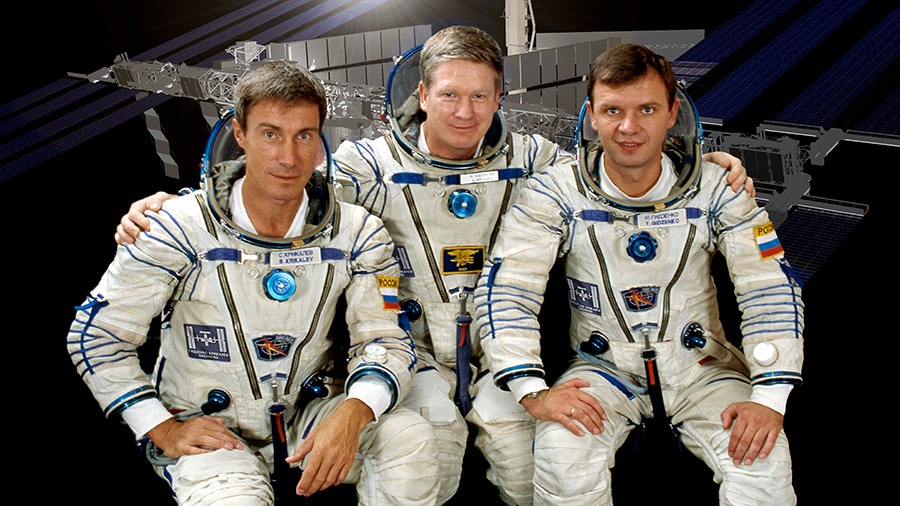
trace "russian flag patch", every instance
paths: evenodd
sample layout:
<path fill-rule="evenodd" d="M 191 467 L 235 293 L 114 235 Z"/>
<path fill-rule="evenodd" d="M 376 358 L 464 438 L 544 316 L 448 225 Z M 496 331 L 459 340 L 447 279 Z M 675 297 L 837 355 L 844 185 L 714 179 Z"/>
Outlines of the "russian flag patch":
<path fill-rule="evenodd" d="M 377 276 L 379 286 L 379 290 L 383 301 L 385 311 L 400 309 L 399 302 L 399 278 L 395 277 Z"/>
<path fill-rule="evenodd" d="M 775 228 L 771 222 L 754 227 L 754 236 L 762 259 L 764 259 L 778 256 L 783 254 L 783 249 L 775 232 Z"/>

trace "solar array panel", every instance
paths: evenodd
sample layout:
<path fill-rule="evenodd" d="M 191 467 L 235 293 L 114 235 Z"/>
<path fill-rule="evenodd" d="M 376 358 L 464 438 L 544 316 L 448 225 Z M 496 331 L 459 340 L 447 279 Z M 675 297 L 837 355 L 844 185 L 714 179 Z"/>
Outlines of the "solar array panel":
<path fill-rule="evenodd" d="M 900 86 L 897 86 L 882 102 L 880 107 L 877 108 L 856 128 L 862 131 L 884 133 L 896 135 L 900 135 Z"/>
<path fill-rule="evenodd" d="M 801 205 L 791 209 L 786 219 L 777 229 L 778 236 L 793 270 L 805 284 L 828 258 L 844 241 L 863 217 L 863 210 L 856 214 L 837 212 L 820 208 Z"/>
<path fill-rule="evenodd" d="M 808 11 L 725 78 L 716 86 L 697 100 L 697 106 L 702 116 L 729 120 L 767 88 L 777 79 L 865 4 L 867 0 L 824 0 Z"/>
<path fill-rule="evenodd" d="M 873 80 L 878 79 L 884 70 L 900 57 L 900 7 L 897 7 L 836 62 L 809 87 L 774 118 L 777 121 L 830 127 L 835 119 L 862 93 Z"/>
<path fill-rule="evenodd" d="M 710 62 L 717 63 L 721 62 L 796 4 L 800 0 L 757 0 L 690 49 L 678 58 L 678 62 Z"/>

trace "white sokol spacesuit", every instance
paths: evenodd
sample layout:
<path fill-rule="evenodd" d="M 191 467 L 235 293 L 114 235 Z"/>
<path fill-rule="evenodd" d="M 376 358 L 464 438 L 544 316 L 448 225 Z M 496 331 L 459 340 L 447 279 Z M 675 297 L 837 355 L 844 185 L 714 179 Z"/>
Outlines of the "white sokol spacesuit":
<path fill-rule="evenodd" d="M 420 362 L 411 392 L 402 403 L 430 421 L 438 439 L 442 480 L 439 502 L 447 501 L 458 488 L 467 436 L 466 419 L 478 427 L 476 443 L 489 462 L 488 478 L 497 486 L 504 501 L 517 504 L 532 503 L 532 448 L 534 420 L 509 392 L 500 391 L 490 379 L 489 365 L 483 361 L 479 340 L 471 340 L 471 347 L 457 345 L 468 338 L 460 335 L 473 310 L 473 291 L 503 215 L 527 176 L 555 163 L 572 164 L 574 159 L 545 138 L 509 133 L 499 111 L 473 160 L 446 160 L 430 155 L 419 139 L 422 116 L 414 90 L 419 81 L 418 47 L 397 62 L 388 90 L 387 113 L 394 135 L 341 144 L 334 157 L 337 167 L 338 199 L 360 204 L 382 219 L 395 243 L 394 255 L 400 263 L 400 293 L 404 303 L 403 319 L 408 317 Z M 472 368 L 458 369 L 457 364 L 467 360 L 465 352 L 472 358 Z M 461 381 L 469 386 L 457 392 L 458 372 L 466 374 Z M 470 395 L 473 408 L 467 413 L 469 399 Z"/>
<path fill-rule="evenodd" d="M 790 454 L 783 430 L 771 454 L 749 466 L 735 466 L 727 453 L 730 431 L 723 430 L 720 414 L 730 403 L 750 400 L 752 391 L 800 383 L 803 317 L 800 294 L 767 216 L 745 192 L 734 193 L 725 182 L 725 171 L 713 163 L 701 163 L 698 129 L 692 104 L 682 93 L 679 120 L 669 132 L 664 170 L 671 170 L 672 189 L 654 203 L 625 202 L 604 191 L 603 171 L 597 171 L 601 148 L 582 127 L 579 137 L 579 165 L 550 167 L 530 180 L 506 217 L 477 293 L 477 326 L 497 384 L 502 387 L 543 377 L 537 316 L 549 271 L 558 257 L 564 259 L 571 308 L 570 345 L 579 355 L 557 383 L 579 378 L 592 384 L 584 390 L 596 397 L 609 417 L 602 434 L 577 437 L 557 422 L 538 422 L 535 445 L 535 504 L 611 504 L 609 477 L 614 455 L 632 428 L 664 408 L 683 443 L 713 470 L 723 504 L 793 504 Z M 724 254 L 743 316 L 743 353 L 725 340 L 709 265 L 716 250 Z M 649 394 L 644 351 L 655 351 L 662 402 L 657 409 Z"/>
<path fill-rule="evenodd" d="M 272 504 L 274 494 L 268 480 L 273 464 L 271 405 L 284 406 L 289 453 L 346 398 L 340 389 L 319 385 L 319 397 L 310 400 L 304 384 L 331 365 L 333 344 L 328 334 L 338 298 L 345 294 L 350 339 L 347 390 L 356 382 L 376 378 L 391 392 L 391 407 L 408 392 L 416 365 L 413 344 L 395 320 L 397 265 L 391 256 L 393 245 L 380 220 L 360 207 L 336 202 L 329 179 L 317 174 L 307 189 L 308 217 L 300 235 L 278 240 L 259 236 L 236 225 L 228 209 L 232 184 L 244 173 L 242 159 L 206 168 L 204 189 L 168 202 L 159 213 L 149 213 L 151 229 L 130 246 L 120 246 L 114 261 L 77 313 L 68 338 L 68 349 L 81 375 L 108 416 L 120 413 L 139 436 L 160 422 L 158 413 L 196 413 L 212 390 L 227 392 L 231 404 L 219 413 L 230 430 L 244 441 L 244 449 L 183 456 L 158 469 L 182 504 Z M 346 481 L 356 483 L 360 504 L 433 504 L 437 493 L 436 447 L 431 427 L 418 415 L 399 406 L 368 425 L 359 436 L 359 455 Z M 162 313 L 161 349 L 151 378 L 140 370 L 136 350 L 145 340 L 151 318 Z"/>

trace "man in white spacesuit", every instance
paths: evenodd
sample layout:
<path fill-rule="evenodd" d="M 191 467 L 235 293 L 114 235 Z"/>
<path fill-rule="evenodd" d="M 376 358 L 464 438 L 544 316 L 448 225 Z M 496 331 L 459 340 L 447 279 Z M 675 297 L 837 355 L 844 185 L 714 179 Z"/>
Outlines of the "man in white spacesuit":
<path fill-rule="evenodd" d="M 538 422 L 535 443 L 535 502 L 543 504 L 611 504 L 609 476 L 615 452 L 631 430 L 645 419 L 675 430 L 684 445 L 714 471 L 723 505 L 794 504 L 790 453 L 782 428 L 784 408 L 791 386 L 800 382 L 803 319 L 800 292 L 767 216 L 744 191 L 736 193 L 726 184 L 724 169 L 701 161 L 696 112 L 688 97 L 678 90 L 668 61 L 639 45 L 614 46 L 594 61 L 589 78 L 590 92 L 578 141 L 578 165 L 552 166 L 529 180 L 505 218 L 477 292 L 477 327 L 497 385 L 511 390 Z M 558 256 L 564 260 L 571 307 L 570 345 L 578 355 L 552 389 L 544 383 L 537 321 L 548 273 Z M 743 318 L 743 353 L 724 340 L 709 263 L 717 249 L 725 256 Z"/>
<path fill-rule="evenodd" d="M 483 360 L 479 339 L 469 339 L 474 289 L 504 213 L 521 185 L 532 174 L 554 164 L 570 165 L 575 160 L 546 138 L 511 133 L 498 109 L 502 83 L 502 53 L 494 38 L 476 27 L 456 26 L 437 31 L 423 46 L 404 55 L 396 65 L 387 94 L 387 112 L 393 134 L 373 140 L 343 143 L 335 154 L 340 200 L 361 204 L 383 220 L 395 243 L 394 257 L 400 262 L 401 318 L 415 340 L 419 363 L 412 390 L 402 403 L 430 421 L 438 439 L 441 485 L 438 502 L 449 500 L 458 488 L 467 437 L 467 421 L 477 427 L 476 444 L 489 462 L 488 479 L 498 487 L 502 499 L 511 504 L 530 505 L 532 498 L 532 448 L 534 420 L 510 394 L 494 386 L 488 366 Z M 165 197 L 159 195 L 135 203 L 118 228 L 117 241 L 129 241 L 145 225 L 140 213 Z M 746 177 L 738 163 L 734 183 L 742 186 Z M 737 163 L 736 159 L 720 156 L 718 163 Z"/>
<path fill-rule="evenodd" d="M 291 63 L 279 62 L 259 66 L 241 78 L 235 93 L 234 137 L 246 156 L 204 168 L 203 189 L 167 202 L 157 213 L 148 213 L 149 227 L 133 244 L 119 247 L 115 260 L 77 313 L 66 343 L 74 363 L 106 414 L 120 415 L 139 437 L 148 436 L 157 472 L 169 482 L 179 504 L 272 504 L 274 495 L 269 476 L 300 462 L 303 477 L 288 486 L 304 496 L 341 482 L 356 483 L 361 504 L 434 504 L 437 492 L 436 446 L 431 426 L 417 414 L 397 405 L 410 388 L 416 365 L 413 342 L 397 324 L 395 311 L 398 271 L 390 238 L 380 220 L 360 207 L 335 201 L 329 172 L 314 171 L 328 153 L 321 134 L 326 109 L 324 87 L 311 73 Z M 346 394 L 323 383 L 321 375 L 330 365 L 332 343 L 327 334 L 339 296 L 346 296 L 350 343 Z M 141 371 L 135 351 L 145 340 L 151 318 L 160 313 L 163 321 L 159 359 L 151 378 Z"/>

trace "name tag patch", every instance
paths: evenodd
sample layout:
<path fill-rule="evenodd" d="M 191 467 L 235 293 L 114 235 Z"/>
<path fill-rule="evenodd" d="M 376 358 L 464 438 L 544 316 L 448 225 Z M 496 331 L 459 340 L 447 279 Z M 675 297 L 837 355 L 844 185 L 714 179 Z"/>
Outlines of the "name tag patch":
<path fill-rule="evenodd" d="M 653 286 L 647 286 L 643 287 L 637 287 L 626 290 L 621 293 L 628 311 L 634 312 L 638 312 L 650 310 L 656 307 L 659 291 L 659 287 Z"/>
<path fill-rule="evenodd" d="M 467 184 L 499 181 L 499 173 L 496 171 L 486 171 L 488 172 L 483 172 L 463 174 L 460 175 L 460 184 Z"/>
<path fill-rule="evenodd" d="M 770 221 L 765 224 L 754 227 L 754 236 L 762 259 L 764 259 L 778 256 L 783 254 L 783 249 L 775 232 L 775 228 Z"/>
<path fill-rule="evenodd" d="M 391 256 L 399 263 L 400 273 L 401 277 L 416 277 L 406 249 L 404 246 L 396 246 Z"/>
<path fill-rule="evenodd" d="M 399 295 L 399 278 L 395 277 L 377 276 L 380 294 L 383 300 L 383 306 L 385 311 L 392 310 L 400 310 L 398 295 Z"/>
<path fill-rule="evenodd" d="M 272 361 L 286 358 L 289 354 L 291 346 L 297 338 L 287 335 L 269 335 L 257 338 L 252 341 L 257 356 L 260 360 L 267 361 Z"/>
<path fill-rule="evenodd" d="M 597 285 L 581 281 L 567 276 L 566 279 L 568 285 L 568 289 L 571 307 L 590 314 L 601 315 L 600 298 L 600 292 Z"/>
<path fill-rule="evenodd" d="M 655 213 L 650 213 L 637 215 L 637 226 L 640 228 L 648 228 L 667 227 L 684 225 L 688 224 L 687 209 L 676 209 Z"/>
<path fill-rule="evenodd" d="M 224 327 L 188 324 L 184 324 L 185 335 L 188 354 L 190 358 L 205 360 L 221 361 L 226 362 L 230 361 L 230 356 L 228 351 L 226 335 Z"/>
<path fill-rule="evenodd" d="M 304 248 L 282 251 L 271 252 L 269 260 L 272 267 L 287 267 L 304 264 L 318 264 L 322 262 L 322 257 L 321 248 L 317 247 Z"/>
<path fill-rule="evenodd" d="M 448 247 L 442 249 L 441 270 L 443 275 L 481 273 L 484 262 L 484 246 L 464 246 L 462 247 Z"/>

